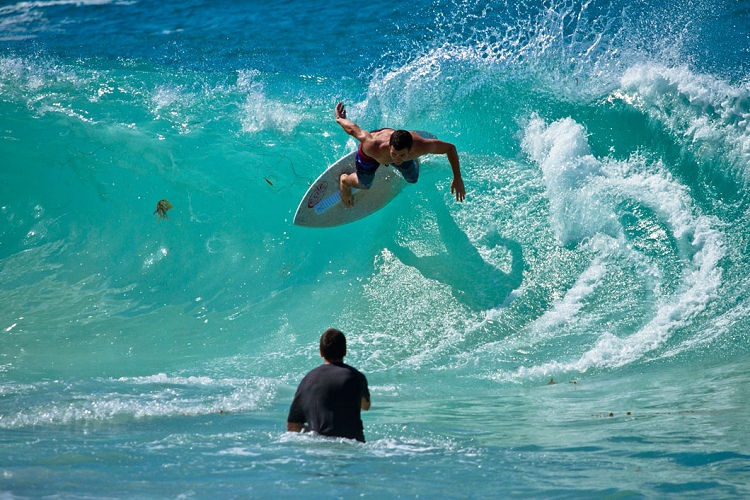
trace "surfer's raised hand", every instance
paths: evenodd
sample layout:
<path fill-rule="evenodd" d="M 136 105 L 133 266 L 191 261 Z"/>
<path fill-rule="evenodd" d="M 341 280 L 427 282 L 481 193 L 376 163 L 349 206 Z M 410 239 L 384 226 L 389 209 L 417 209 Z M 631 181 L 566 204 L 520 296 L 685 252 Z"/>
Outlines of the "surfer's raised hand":
<path fill-rule="evenodd" d="M 335 115 L 337 120 L 340 119 L 346 119 L 346 110 L 344 104 L 341 102 L 339 102 L 336 107 L 335 110 Z"/>
<path fill-rule="evenodd" d="M 451 183 L 450 190 L 451 188 L 451 194 L 455 194 L 457 201 L 462 202 L 464 201 L 466 193 L 464 184 L 462 179 L 459 175 L 459 177 L 454 177 Z"/>
<path fill-rule="evenodd" d="M 346 117 L 346 110 L 343 103 L 339 102 L 336 106 L 335 113 L 337 123 L 343 128 L 345 132 L 361 142 L 371 140 L 371 134 L 368 132 L 362 129 L 355 123 Z"/>

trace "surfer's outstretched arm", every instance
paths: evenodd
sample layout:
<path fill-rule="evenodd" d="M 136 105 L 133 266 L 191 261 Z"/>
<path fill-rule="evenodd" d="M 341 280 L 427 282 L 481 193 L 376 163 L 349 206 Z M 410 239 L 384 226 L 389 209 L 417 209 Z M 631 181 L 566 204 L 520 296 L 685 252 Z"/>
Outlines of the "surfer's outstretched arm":
<path fill-rule="evenodd" d="M 452 194 L 455 194 L 457 201 L 463 202 L 466 195 L 465 188 L 461 174 L 460 162 L 456 147 L 451 143 L 435 139 L 424 139 L 416 133 L 416 138 L 414 142 L 413 150 L 420 156 L 426 154 L 442 154 L 446 155 L 451 167 L 453 175 L 453 179 L 450 186 Z"/>
<path fill-rule="evenodd" d="M 364 142 L 371 138 L 371 134 L 360 127 L 352 121 L 346 118 L 346 110 L 343 103 L 339 102 L 335 109 L 336 122 L 343 128 L 345 132 L 361 142 Z"/>

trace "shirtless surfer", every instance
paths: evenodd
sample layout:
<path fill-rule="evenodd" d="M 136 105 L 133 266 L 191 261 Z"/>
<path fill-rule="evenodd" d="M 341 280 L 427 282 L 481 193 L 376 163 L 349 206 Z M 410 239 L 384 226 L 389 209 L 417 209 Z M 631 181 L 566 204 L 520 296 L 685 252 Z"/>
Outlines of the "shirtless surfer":
<path fill-rule="evenodd" d="M 451 194 L 455 193 L 457 201 L 462 202 L 465 198 L 465 187 L 461 176 L 459 159 L 456 148 L 453 144 L 435 139 L 425 139 L 415 132 L 386 128 L 368 132 L 347 118 L 344 103 L 338 102 L 335 111 L 336 121 L 346 132 L 360 142 L 356 156 L 356 169 L 354 173 L 340 175 L 341 199 L 345 206 L 353 206 L 353 197 L 350 188 L 367 189 L 371 187 L 377 168 L 381 165 L 392 165 L 399 170 L 407 182 L 416 184 L 419 174 L 419 165 L 416 160 L 420 156 L 428 154 L 446 154 L 453 172 L 453 179 L 451 183 Z"/>

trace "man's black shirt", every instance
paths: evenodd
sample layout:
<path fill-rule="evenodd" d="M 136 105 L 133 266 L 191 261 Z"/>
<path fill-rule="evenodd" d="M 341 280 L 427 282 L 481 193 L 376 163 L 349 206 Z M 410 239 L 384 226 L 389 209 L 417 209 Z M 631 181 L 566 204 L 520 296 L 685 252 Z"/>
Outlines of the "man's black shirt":
<path fill-rule="evenodd" d="M 289 412 L 288 422 L 301 424 L 308 423 L 311 430 L 325 436 L 349 438 L 364 442 L 363 426 L 360 415 L 361 411 L 361 398 L 370 399 L 366 377 L 356 369 L 341 362 L 325 363 L 314 369 L 303 378 L 297 390 Z"/>

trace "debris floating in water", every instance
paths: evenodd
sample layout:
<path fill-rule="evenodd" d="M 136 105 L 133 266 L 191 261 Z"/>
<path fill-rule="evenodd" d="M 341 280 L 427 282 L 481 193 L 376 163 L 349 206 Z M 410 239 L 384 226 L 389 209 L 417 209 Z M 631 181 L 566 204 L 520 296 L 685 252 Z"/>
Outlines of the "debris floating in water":
<path fill-rule="evenodd" d="M 158 222 L 163 218 L 168 219 L 167 211 L 173 208 L 173 207 L 169 201 L 165 199 L 161 199 L 156 205 L 156 209 L 152 214 L 158 214 Z"/>

